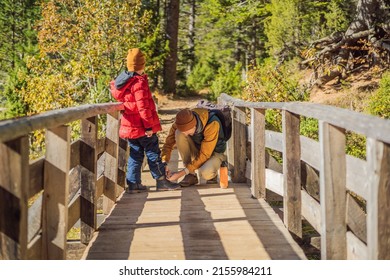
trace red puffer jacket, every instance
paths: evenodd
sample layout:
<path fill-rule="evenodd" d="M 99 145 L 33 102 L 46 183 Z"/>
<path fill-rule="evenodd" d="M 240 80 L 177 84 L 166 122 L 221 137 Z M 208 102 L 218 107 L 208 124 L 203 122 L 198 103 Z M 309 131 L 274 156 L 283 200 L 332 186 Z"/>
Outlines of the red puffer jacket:
<path fill-rule="evenodd" d="M 142 75 L 129 76 L 128 80 L 122 81 L 122 85 L 118 88 L 114 85 L 116 81 L 111 81 L 110 84 L 111 93 L 116 100 L 124 103 L 125 110 L 122 116 L 119 134 L 120 138 L 125 138 L 134 139 L 145 136 L 145 130 L 152 129 L 154 134 L 155 133 L 161 130 L 161 126 L 154 101 L 148 85 L 148 78 L 146 74 Z"/>

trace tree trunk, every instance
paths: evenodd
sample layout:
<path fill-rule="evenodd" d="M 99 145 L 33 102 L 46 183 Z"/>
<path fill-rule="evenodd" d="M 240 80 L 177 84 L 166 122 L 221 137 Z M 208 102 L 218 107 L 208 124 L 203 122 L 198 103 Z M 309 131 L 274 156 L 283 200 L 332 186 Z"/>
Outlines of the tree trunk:
<path fill-rule="evenodd" d="M 165 93 L 176 93 L 176 69 L 178 58 L 178 37 L 179 15 L 179 10 L 180 0 L 168 0 L 168 3 L 166 13 L 167 22 L 166 27 L 166 36 L 169 43 L 169 54 L 164 63 L 163 78 L 163 88 Z"/>
<path fill-rule="evenodd" d="M 336 77 L 340 77 L 348 69 L 348 65 L 353 65 L 357 67 L 361 65 L 355 65 L 356 56 L 362 56 L 361 52 L 354 53 L 354 49 L 359 49 L 362 45 L 361 40 L 364 40 L 372 44 L 373 48 L 375 48 L 380 52 L 386 51 L 388 58 L 390 50 L 390 45 L 386 39 L 390 34 L 390 23 L 389 0 L 359 0 L 354 19 L 342 36 L 331 36 L 319 40 L 315 43 L 318 49 L 317 55 L 303 62 L 303 64 L 310 62 L 317 59 L 324 59 L 335 62 L 337 70 L 333 70 L 329 73 L 321 76 L 316 84 L 324 84 L 332 80 Z M 378 52 L 367 52 L 367 59 L 372 60 L 370 65 L 381 63 L 381 58 Z"/>
<path fill-rule="evenodd" d="M 194 66 L 195 62 L 195 28 L 196 8 L 196 0 L 190 0 L 190 13 L 189 24 L 188 45 L 188 59 L 189 57 L 188 72 L 190 73 L 192 70 Z"/>

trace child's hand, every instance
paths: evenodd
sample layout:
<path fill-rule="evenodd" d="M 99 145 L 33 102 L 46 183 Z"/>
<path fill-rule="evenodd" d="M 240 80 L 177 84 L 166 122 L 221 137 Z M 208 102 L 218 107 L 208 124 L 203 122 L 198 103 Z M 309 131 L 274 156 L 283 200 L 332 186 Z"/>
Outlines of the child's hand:
<path fill-rule="evenodd" d="M 145 134 L 147 137 L 151 137 L 153 135 L 153 131 L 151 130 L 149 130 L 145 132 Z"/>

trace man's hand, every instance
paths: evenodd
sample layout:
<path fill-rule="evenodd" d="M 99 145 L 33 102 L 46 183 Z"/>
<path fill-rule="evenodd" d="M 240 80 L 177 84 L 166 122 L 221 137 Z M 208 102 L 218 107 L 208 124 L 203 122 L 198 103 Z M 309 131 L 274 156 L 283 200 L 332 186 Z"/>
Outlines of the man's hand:
<path fill-rule="evenodd" d="M 168 180 L 172 182 L 172 181 L 176 181 L 187 174 L 185 172 L 183 169 L 182 171 L 176 172 L 171 174 L 171 176 L 167 177 Z"/>

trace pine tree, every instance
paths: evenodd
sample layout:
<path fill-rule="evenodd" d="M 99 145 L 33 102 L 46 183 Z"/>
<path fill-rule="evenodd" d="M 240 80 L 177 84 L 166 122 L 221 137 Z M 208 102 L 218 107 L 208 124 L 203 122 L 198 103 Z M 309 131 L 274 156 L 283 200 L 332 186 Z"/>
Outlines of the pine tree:
<path fill-rule="evenodd" d="M 36 50 L 35 46 L 37 42 L 36 33 L 33 29 L 34 22 L 39 17 L 39 8 L 37 5 L 38 0 L 0 0 L 1 7 L 0 12 L 0 69 L 9 73 L 9 69 L 13 69 L 17 64 L 21 63 L 26 55 L 33 54 Z"/>
<path fill-rule="evenodd" d="M 39 16 L 40 7 L 38 5 L 39 0 L 0 0 L 1 9 L 0 10 L 0 95 L 8 108 L 5 117 L 10 117 L 26 114 L 26 105 L 20 96 L 15 92 L 19 89 L 24 86 L 24 82 L 19 79 L 26 74 L 26 56 L 33 55 L 38 52 L 37 43 L 37 36 L 34 29 L 34 25 Z"/>

